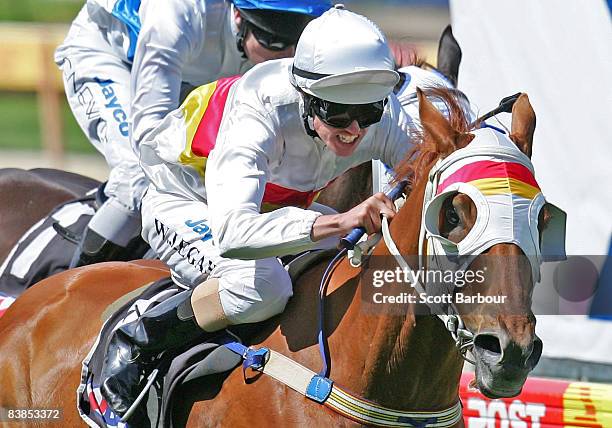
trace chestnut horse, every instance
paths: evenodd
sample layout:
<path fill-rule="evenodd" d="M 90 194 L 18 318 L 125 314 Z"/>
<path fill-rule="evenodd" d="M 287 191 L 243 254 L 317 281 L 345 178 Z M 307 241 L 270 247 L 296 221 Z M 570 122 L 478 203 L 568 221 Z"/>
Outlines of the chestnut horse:
<path fill-rule="evenodd" d="M 109 304 L 127 292 L 169 273 L 158 262 L 105 263 L 67 271 L 47 279 L 24 293 L 0 320 L 0 408 L 62 408 L 62 426 L 77 426 L 82 423 L 75 408 L 75 391 L 79 382 L 81 365 L 102 324 L 101 315 Z M 338 384 L 376 405 L 400 411 L 436 411 L 457 406 L 459 381 L 463 364 L 463 359 L 447 329 L 435 316 L 416 316 L 411 305 L 406 305 L 401 313 L 371 313 L 361 293 L 373 284 L 360 268 L 353 268 L 343 259 L 332 274 L 325 304 L 326 318 L 325 329 L 332 363 L 330 377 Z M 462 317 L 466 327 L 473 335 L 471 352 L 476 364 L 475 385 L 492 398 L 518 395 L 528 374 L 540 358 L 542 344 L 535 334 L 535 318 L 531 310 L 532 268 L 512 259 L 522 251 L 515 243 L 501 242 L 488 247 L 487 254 L 506 257 L 503 261 L 478 255 L 471 264 L 488 270 L 484 283 L 469 283 L 461 289 L 464 294 L 486 293 L 507 295 L 505 306 L 513 309 L 509 315 L 500 306 L 495 313 L 474 311 Z M 233 370 L 223 382 L 215 376 L 188 384 L 181 393 L 182 400 L 175 416 L 177 426 L 356 426 L 356 422 L 322 407 L 265 375 L 249 385 L 244 385 L 241 370 Z M 420 119 L 424 129 L 423 141 L 408 158 L 400 174 L 413 177 L 412 191 L 390 225 L 390 234 L 402 255 L 419 254 L 421 221 L 428 174 L 437 161 L 479 140 L 477 131 L 469 129 L 467 120 L 451 92 L 439 90 L 451 113 L 450 122 L 419 92 Z M 271 348 L 316 371 L 321 364 L 317 343 L 318 283 L 325 265 L 317 265 L 301 276 L 295 284 L 293 297 L 282 314 L 266 322 L 251 344 Z M 439 215 L 440 233 L 452 242 L 460 242 L 476 224 L 477 211 L 472 200 L 463 193 L 455 193 Z M 500 134 L 522 158 L 531 153 L 535 116 L 526 95 L 522 95 L 513 107 L 511 140 Z M 396 266 L 387 245 L 381 243 L 374 251 L 376 268 L 393 270 Z M 528 217 L 515 217 L 515 223 L 529 228 Z M 463 426 L 462 419 L 455 419 L 451 426 Z M 466 308 L 457 304 L 458 312 L 463 315 Z"/>

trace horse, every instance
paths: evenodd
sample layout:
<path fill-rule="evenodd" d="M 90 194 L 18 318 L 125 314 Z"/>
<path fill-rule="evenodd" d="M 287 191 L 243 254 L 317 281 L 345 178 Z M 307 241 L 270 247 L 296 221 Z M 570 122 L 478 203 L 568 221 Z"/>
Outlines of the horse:
<path fill-rule="evenodd" d="M 373 284 L 363 269 L 352 267 L 345 258 L 337 264 L 330 277 L 325 304 L 325 331 L 331 364 L 329 376 L 338 385 L 367 401 L 372 406 L 400 412 L 412 411 L 433 412 L 451 408 L 460 413 L 458 390 L 465 347 L 458 349 L 451 328 L 431 315 L 417 316 L 413 303 L 403 306 L 401 312 L 370 312 L 362 293 Z M 100 317 L 107 306 L 127 292 L 168 274 L 167 269 L 157 261 L 108 262 L 67 271 L 47 279 L 23 293 L 0 320 L 0 406 L 6 408 L 61 408 L 64 426 L 75 426 L 81 422 L 74 406 L 74 392 L 79 381 L 80 365 L 102 324 Z M 483 283 L 469 283 L 460 288 L 463 294 L 505 293 L 510 314 L 497 307 L 485 313 L 477 303 L 468 314 L 466 305 L 456 304 L 463 332 L 473 336 L 468 344 L 476 367 L 474 386 L 490 397 L 511 397 L 519 393 L 526 378 L 541 357 L 542 343 L 535 333 L 535 318 L 531 310 L 531 295 L 534 284 L 532 268 L 512 258 L 523 253 L 515 243 L 498 242 L 486 249 L 486 253 L 499 258 L 486 258 L 481 253 L 470 264 L 488 272 Z M 265 374 L 246 386 L 240 370 L 191 382 L 182 388 L 174 422 L 180 426 L 354 426 L 361 423 L 306 399 Z M 389 235 L 394 243 L 376 245 L 370 268 L 392 270 L 396 267 L 390 248 L 396 246 L 400 255 L 421 254 L 424 248 L 420 236 L 424 201 L 430 171 L 440 161 L 480 141 L 470 126 L 454 93 L 440 89 L 437 93 L 449 106 L 450 120 L 446 119 L 419 90 L 419 113 L 423 129 L 422 141 L 408 156 L 398 172 L 398 178 L 411 177 L 411 191 L 389 226 Z M 249 344 L 255 347 L 266 346 L 314 370 L 321 365 L 317 342 L 318 282 L 326 265 L 318 264 L 304 272 L 294 285 L 294 295 L 283 313 L 263 323 Z M 478 211 L 469 195 L 456 191 L 435 216 L 442 235 L 451 242 L 460 242 L 476 224 Z M 516 156 L 531 153 L 536 116 L 524 93 L 513 106 L 510 140 Z M 542 235 L 547 223 L 544 207 L 537 227 Z M 463 422 L 460 417 L 438 426 L 462 427 Z M 528 217 L 514 219 L 527 228 Z M 412 426 L 431 426 L 435 420 Z"/>
<path fill-rule="evenodd" d="M 101 182 L 85 176 L 56 169 L 39 168 L 28 170 L 13 168 L 0 169 L 0 219 L 0 260 L 4 260 L 17 242 L 30 227 L 49 214 L 53 208 L 72 199 L 83 197 L 85 193 L 99 186 Z"/>

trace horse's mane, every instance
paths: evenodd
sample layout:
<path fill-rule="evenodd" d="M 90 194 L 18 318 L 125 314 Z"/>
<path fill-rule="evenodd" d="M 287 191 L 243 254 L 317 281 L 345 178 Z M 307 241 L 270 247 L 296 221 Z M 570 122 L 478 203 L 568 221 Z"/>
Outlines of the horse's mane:
<path fill-rule="evenodd" d="M 421 175 L 426 174 L 429 170 L 428 166 L 443 156 L 438 152 L 436 144 L 432 136 L 421 127 L 419 129 L 412 133 L 411 137 L 414 147 L 410 149 L 404 159 L 396 169 L 394 182 L 398 182 L 407 179 L 409 183 L 410 187 L 421 178 Z M 460 133 L 466 133 L 471 130 L 469 117 L 469 113 L 464 108 L 465 99 L 462 93 L 454 89 L 438 86 L 431 86 L 433 87 L 421 88 L 424 96 L 431 101 L 435 101 L 442 102 L 445 106 L 446 112 L 444 112 L 447 119 L 454 130 Z"/>

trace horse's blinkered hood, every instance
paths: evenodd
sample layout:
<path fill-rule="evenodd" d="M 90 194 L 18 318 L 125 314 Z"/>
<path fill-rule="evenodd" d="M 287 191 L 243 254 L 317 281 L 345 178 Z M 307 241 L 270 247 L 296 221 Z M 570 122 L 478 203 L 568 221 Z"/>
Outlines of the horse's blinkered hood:
<path fill-rule="evenodd" d="M 473 131 L 476 137 L 467 147 L 456 151 L 444 159 L 439 160 L 430 172 L 424 201 L 423 222 L 428 254 L 447 255 L 462 269 L 466 268 L 474 258 L 497 243 L 515 243 L 530 260 L 534 281 L 540 281 L 540 264 L 542 260 L 563 259 L 565 255 L 565 212 L 549 204 L 549 209 L 552 216 L 540 243 L 538 228 L 538 216 L 546 201 L 535 179 L 533 166 L 529 158 L 517 149 L 510 139 L 503 134 L 488 128 Z M 448 197 L 457 192 L 468 195 L 476 206 L 477 216 L 474 226 L 462 241 L 455 243 L 441 236 L 438 227 L 439 213 L 443 203 Z"/>

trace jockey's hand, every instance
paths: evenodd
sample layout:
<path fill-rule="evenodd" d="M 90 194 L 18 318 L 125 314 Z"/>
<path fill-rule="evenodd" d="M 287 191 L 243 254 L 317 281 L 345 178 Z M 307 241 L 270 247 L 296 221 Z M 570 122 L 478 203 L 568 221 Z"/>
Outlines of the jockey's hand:
<path fill-rule="evenodd" d="M 395 206 L 391 200 L 383 193 L 377 193 L 344 214 L 324 215 L 317 218 L 312 226 L 311 237 L 314 242 L 332 236 L 343 236 L 351 232 L 354 228 L 363 227 L 368 234 L 374 233 L 380 231 L 381 227 L 381 214 L 385 215 L 390 221 L 394 216 L 396 211 Z"/>

